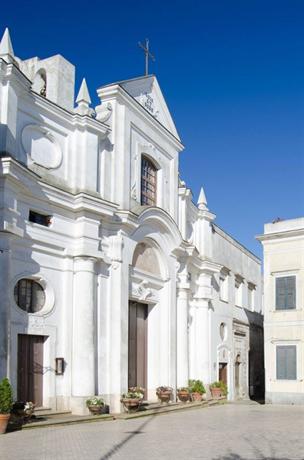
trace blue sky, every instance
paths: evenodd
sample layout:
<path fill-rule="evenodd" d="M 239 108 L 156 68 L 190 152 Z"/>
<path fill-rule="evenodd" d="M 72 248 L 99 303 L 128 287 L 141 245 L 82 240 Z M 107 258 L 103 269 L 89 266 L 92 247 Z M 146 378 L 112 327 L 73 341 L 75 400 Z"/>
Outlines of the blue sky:
<path fill-rule="evenodd" d="M 253 237 L 263 231 L 263 224 L 277 217 L 290 218 L 304 215 L 304 5 L 304 1 L 250 1 L 215 1 L 117 1 L 55 2 L 5 2 L 1 7 L 0 29 L 9 26 L 16 55 L 23 59 L 37 55 L 42 58 L 59 53 L 75 64 L 77 75 L 77 90 L 82 78 L 86 77 L 92 99 L 97 103 L 95 89 L 106 83 L 143 75 L 144 61 L 137 42 L 148 37 L 157 61 L 149 68 L 156 74 L 185 147 L 180 159 L 181 176 L 191 188 L 196 201 L 201 184 L 204 186 L 210 209 L 217 214 L 217 223 L 252 251 L 261 256 L 260 244 Z"/>

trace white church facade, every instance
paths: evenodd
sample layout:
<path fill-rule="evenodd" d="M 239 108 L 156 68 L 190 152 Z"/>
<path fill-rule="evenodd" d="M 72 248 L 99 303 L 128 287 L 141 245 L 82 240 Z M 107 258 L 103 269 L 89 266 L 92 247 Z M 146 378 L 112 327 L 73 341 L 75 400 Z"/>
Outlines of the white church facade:
<path fill-rule="evenodd" d="M 164 384 L 176 388 L 187 385 L 189 378 L 202 379 L 205 385 L 220 379 L 227 382 L 229 399 L 246 398 L 261 390 L 263 377 L 263 339 L 261 293 L 261 267 L 259 259 L 217 226 L 202 189 L 197 205 L 193 204 L 191 192 L 179 177 L 179 155 L 183 146 L 155 76 L 148 76 L 104 86 L 97 90 L 101 103 L 92 110 L 86 82 L 82 83 L 75 105 L 74 100 L 75 67 L 59 55 L 42 60 L 35 58 L 21 61 L 14 53 L 7 29 L 0 44 L 0 288 L 0 377 L 9 376 L 17 399 L 33 401 L 39 406 L 71 410 L 75 413 L 86 413 L 85 400 L 92 395 L 103 395 L 112 412 L 121 412 L 120 396 L 129 386 L 140 385 L 146 389 L 145 399 L 156 400 L 155 388 Z"/>

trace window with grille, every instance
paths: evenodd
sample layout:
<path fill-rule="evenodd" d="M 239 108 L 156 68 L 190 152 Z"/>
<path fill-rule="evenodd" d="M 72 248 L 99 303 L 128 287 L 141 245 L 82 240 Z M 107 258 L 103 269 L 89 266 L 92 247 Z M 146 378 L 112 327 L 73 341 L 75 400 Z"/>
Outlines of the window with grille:
<path fill-rule="evenodd" d="M 35 313 L 41 310 L 45 303 L 45 294 L 44 290 L 41 285 L 37 282 L 33 280 L 29 279 L 20 279 L 15 286 L 14 291 L 14 296 L 16 304 L 23 310 L 29 313 Z"/>
<path fill-rule="evenodd" d="M 296 276 L 286 276 L 284 277 L 280 277 L 276 278 L 276 310 L 281 310 L 296 309 Z"/>
<path fill-rule="evenodd" d="M 157 170 L 153 163 L 146 158 L 147 157 L 142 157 L 141 168 L 141 205 L 154 206 L 156 205 L 157 181 Z"/>
<path fill-rule="evenodd" d="M 276 378 L 279 380 L 295 380 L 297 379 L 296 346 L 294 345 L 290 345 L 286 346 L 276 346 Z"/>

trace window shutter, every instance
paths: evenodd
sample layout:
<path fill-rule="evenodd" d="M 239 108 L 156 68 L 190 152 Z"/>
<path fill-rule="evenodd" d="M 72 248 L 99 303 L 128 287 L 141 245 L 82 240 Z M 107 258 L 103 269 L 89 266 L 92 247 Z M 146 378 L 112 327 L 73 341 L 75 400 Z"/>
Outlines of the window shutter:
<path fill-rule="evenodd" d="M 286 371 L 285 365 L 286 359 L 286 354 L 285 347 L 280 347 L 278 346 L 276 352 L 277 350 L 276 357 L 277 377 L 277 379 L 285 379 Z"/>
<path fill-rule="evenodd" d="M 276 309 L 280 310 L 285 309 L 285 278 L 281 277 L 280 278 L 276 278 Z"/>
<path fill-rule="evenodd" d="M 276 310 L 295 309 L 296 307 L 296 276 L 288 276 L 286 277 L 282 277 L 276 278 Z"/>
<path fill-rule="evenodd" d="M 289 346 L 284 348 L 286 348 L 286 379 L 291 380 L 296 380 L 297 376 L 296 355 L 296 346 Z"/>
<path fill-rule="evenodd" d="M 286 277 L 286 308 L 288 309 L 292 309 L 296 308 L 296 291 L 295 276 L 288 276 L 290 277 Z"/>
<path fill-rule="evenodd" d="M 296 380 L 297 376 L 296 352 L 296 346 L 292 345 L 293 346 L 277 346 L 276 351 L 276 364 L 277 372 L 276 372 L 278 380 Z"/>

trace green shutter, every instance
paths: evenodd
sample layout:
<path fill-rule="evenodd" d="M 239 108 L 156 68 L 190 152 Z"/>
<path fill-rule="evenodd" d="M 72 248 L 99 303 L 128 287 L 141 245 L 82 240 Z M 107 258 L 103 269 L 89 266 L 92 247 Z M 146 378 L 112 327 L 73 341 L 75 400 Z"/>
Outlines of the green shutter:
<path fill-rule="evenodd" d="M 288 276 L 290 277 L 286 277 L 286 308 L 288 309 L 292 309 L 296 308 L 296 285 L 295 280 L 296 282 L 296 277 L 294 276 Z"/>
<path fill-rule="evenodd" d="M 296 351 L 296 345 L 291 345 L 289 346 L 276 346 L 276 378 L 279 380 L 297 380 L 297 374 Z"/>
<path fill-rule="evenodd" d="M 276 278 L 276 310 L 296 309 L 296 276 L 289 276 L 287 277 L 282 277 Z"/>
<path fill-rule="evenodd" d="M 285 309 L 285 278 L 276 278 L 276 309 L 280 310 Z"/>

